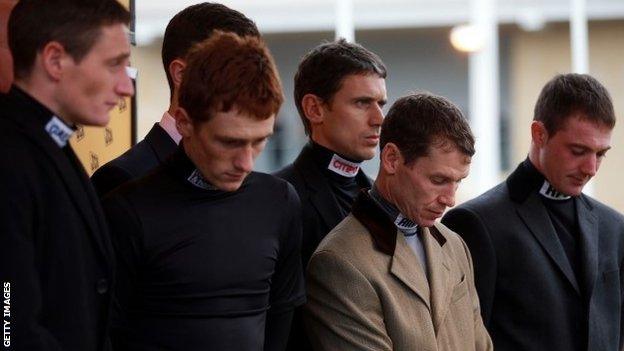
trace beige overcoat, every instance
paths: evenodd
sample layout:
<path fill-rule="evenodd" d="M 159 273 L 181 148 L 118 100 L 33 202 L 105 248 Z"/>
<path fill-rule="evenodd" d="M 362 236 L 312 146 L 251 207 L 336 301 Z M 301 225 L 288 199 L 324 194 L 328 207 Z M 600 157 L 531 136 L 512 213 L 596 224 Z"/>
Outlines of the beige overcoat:
<path fill-rule="evenodd" d="M 478 299 L 474 285 L 472 261 L 468 249 L 459 236 L 440 223 L 421 232 L 425 250 L 428 273 L 424 271 L 415 254 L 387 216 L 364 191 L 353 204 L 353 212 L 328 234 L 313 255 L 308 265 L 307 278 L 308 303 L 305 307 L 304 318 L 306 329 L 315 350 L 358 350 L 451 351 L 492 350 L 492 343 L 481 319 Z"/>

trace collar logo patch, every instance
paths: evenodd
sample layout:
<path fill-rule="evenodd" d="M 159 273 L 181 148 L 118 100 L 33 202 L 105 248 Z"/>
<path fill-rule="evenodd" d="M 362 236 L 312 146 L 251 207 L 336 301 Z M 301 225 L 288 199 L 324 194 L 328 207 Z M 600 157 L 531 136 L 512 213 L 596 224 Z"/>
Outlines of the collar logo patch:
<path fill-rule="evenodd" d="M 75 130 L 69 127 L 62 121 L 57 117 L 53 116 L 45 126 L 45 130 L 57 145 L 62 148 L 66 146 L 67 143 Z"/>
<path fill-rule="evenodd" d="M 340 175 L 347 177 L 355 177 L 359 170 L 360 164 L 349 161 L 335 154 L 334 154 L 328 166 L 328 169 Z"/>
<path fill-rule="evenodd" d="M 408 218 L 404 217 L 401 213 L 396 218 L 394 222 L 394 223 L 398 229 L 406 235 L 410 236 L 416 234 L 418 227 L 413 221 Z"/>
<path fill-rule="evenodd" d="M 213 184 L 208 183 L 197 169 L 195 169 L 187 179 L 190 183 L 199 188 L 207 190 L 216 190 L 217 188 L 212 185 Z"/>
<path fill-rule="evenodd" d="M 570 196 L 563 194 L 559 192 L 546 180 L 545 180 L 539 192 L 541 195 L 549 199 L 563 201 L 563 200 L 567 200 L 571 198 Z"/>

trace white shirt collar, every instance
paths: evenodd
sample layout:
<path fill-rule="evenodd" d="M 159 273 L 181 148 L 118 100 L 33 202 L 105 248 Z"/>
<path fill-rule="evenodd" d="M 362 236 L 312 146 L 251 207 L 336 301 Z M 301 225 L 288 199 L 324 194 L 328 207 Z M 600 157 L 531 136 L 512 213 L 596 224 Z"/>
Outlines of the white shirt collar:
<path fill-rule="evenodd" d="M 178 145 L 182 137 L 178 131 L 176 127 L 176 122 L 174 118 L 166 111 L 163 115 L 159 123 L 159 124 L 167 133 L 174 141 Z"/>

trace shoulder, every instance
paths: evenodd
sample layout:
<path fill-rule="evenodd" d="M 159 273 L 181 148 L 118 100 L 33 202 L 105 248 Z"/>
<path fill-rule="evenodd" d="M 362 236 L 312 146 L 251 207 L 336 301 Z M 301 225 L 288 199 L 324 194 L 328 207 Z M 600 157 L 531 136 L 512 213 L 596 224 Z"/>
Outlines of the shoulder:
<path fill-rule="evenodd" d="M 434 224 L 435 229 L 437 230 L 445 237 L 446 241 L 445 245 L 448 245 L 448 247 L 456 258 L 463 258 L 467 257 L 468 250 L 466 244 L 462 238 L 459 234 L 452 230 L 444 224 L 439 222 Z"/>
<path fill-rule="evenodd" d="M 600 221 L 612 224 L 616 224 L 620 226 L 624 226 L 624 216 L 619 212 L 607 205 L 595 199 L 590 196 L 584 194 L 580 197 L 580 201 L 591 209 L 593 213 L 600 217 Z"/>
<path fill-rule="evenodd" d="M 385 255 L 376 249 L 374 242 L 369 232 L 363 224 L 353 215 L 349 214 L 334 228 L 324 237 L 312 257 L 322 253 L 348 258 L 347 259 L 357 265 L 361 260 L 368 261 L 378 254 Z"/>
<path fill-rule="evenodd" d="M 117 172 L 122 171 L 129 175 L 129 178 L 137 177 L 143 174 L 148 170 L 158 165 L 158 160 L 152 149 L 149 146 L 146 140 L 142 140 L 118 157 L 112 160 L 100 168 L 104 171 L 118 170 Z"/>
<path fill-rule="evenodd" d="M 259 172 L 252 172 L 248 177 L 247 183 L 251 191 L 265 197 L 272 198 L 277 197 L 292 204 L 294 203 L 299 204 L 299 197 L 294 187 L 286 180 L 275 175 Z"/>
<path fill-rule="evenodd" d="M 139 202 L 143 199 L 147 199 L 144 201 L 151 201 L 161 197 L 163 192 L 172 190 L 172 178 L 167 171 L 166 168 L 161 166 L 156 168 L 147 174 L 130 180 L 122 184 L 109 193 L 107 198 L 124 198 L 134 202 Z M 160 200 L 164 201 L 164 197 Z"/>
<path fill-rule="evenodd" d="M 291 163 L 272 173 L 272 175 L 273 175 L 279 178 L 289 181 L 296 175 L 294 163 Z"/>
<path fill-rule="evenodd" d="M 510 204 L 512 201 L 510 197 L 506 182 L 502 182 L 478 196 L 456 207 L 456 209 L 470 209 L 477 212 L 483 211 L 501 206 L 501 205 Z"/>

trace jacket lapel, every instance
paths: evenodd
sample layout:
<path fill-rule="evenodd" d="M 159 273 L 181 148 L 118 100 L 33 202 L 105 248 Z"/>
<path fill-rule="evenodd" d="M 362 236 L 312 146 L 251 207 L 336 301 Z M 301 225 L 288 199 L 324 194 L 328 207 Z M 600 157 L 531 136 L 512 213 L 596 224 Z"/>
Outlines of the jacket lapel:
<path fill-rule="evenodd" d="M 598 219 L 594 214 L 589 204 L 582 198 L 583 194 L 580 198 L 576 198 L 575 201 L 580 234 L 580 247 L 583 282 L 587 296 L 591 296 L 598 272 Z"/>
<path fill-rule="evenodd" d="M 429 274 L 429 284 L 431 292 L 432 317 L 434 324 L 434 328 L 437 332 L 444 319 L 449 307 L 452 294 L 450 281 L 450 277 L 449 254 L 443 248 L 439 241 L 434 238 L 432 232 L 435 231 L 437 235 L 443 235 L 434 227 L 430 228 L 423 228 L 423 232 L 422 236 L 426 257 Z"/>
<path fill-rule="evenodd" d="M 539 194 L 534 192 L 530 194 L 524 202 L 518 205 L 517 212 L 520 217 L 528 228 L 556 265 L 561 271 L 576 291 L 580 294 L 579 286 L 574 273 L 561 244 L 558 239 L 545 207 L 539 198 Z"/>
<path fill-rule="evenodd" d="M 402 233 L 395 230 L 396 240 L 396 245 L 393 257 L 392 257 L 390 270 L 392 274 L 409 288 L 415 292 L 429 310 L 431 312 L 432 297 L 431 297 L 429 284 L 427 276 L 423 268 L 414 253 L 405 240 Z"/>
<path fill-rule="evenodd" d="M 391 256 L 390 267 L 390 273 L 393 275 L 418 296 L 426 307 L 431 311 L 430 295 L 428 279 L 416 256 L 394 224 L 377 204 L 370 197 L 367 191 L 364 190 L 360 192 L 353 205 L 352 212 L 353 216 L 360 221 L 369 232 L 377 249 L 387 255 Z"/>

